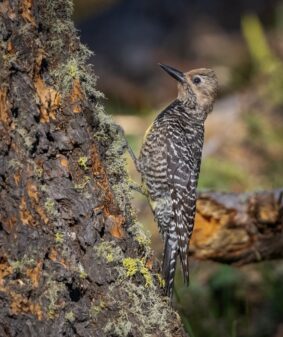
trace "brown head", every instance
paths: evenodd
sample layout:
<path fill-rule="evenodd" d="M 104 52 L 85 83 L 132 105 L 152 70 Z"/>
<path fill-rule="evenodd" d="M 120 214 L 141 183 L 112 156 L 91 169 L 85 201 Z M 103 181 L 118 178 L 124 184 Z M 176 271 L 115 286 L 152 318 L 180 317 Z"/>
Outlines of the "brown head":
<path fill-rule="evenodd" d="M 211 111 L 213 104 L 215 100 L 218 88 L 218 83 L 216 75 L 214 71 L 210 69 L 203 68 L 191 70 L 191 71 L 184 73 L 176 69 L 166 65 L 159 64 L 167 73 L 178 81 L 178 99 L 182 101 L 187 104 L 193 108 L 197 107 L 204 110 L 207 113 Z"/>

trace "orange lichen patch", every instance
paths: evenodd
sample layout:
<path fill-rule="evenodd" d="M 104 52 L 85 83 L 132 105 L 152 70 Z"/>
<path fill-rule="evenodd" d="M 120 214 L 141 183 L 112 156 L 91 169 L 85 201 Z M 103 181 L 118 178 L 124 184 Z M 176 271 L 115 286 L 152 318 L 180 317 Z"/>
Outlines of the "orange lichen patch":
<path fill-rule="evenodd" d="M 32 214 L 28 211 L 25 198 L 24 199 L 24 195 L 21 199 L 20 206 L 20 217 L 23 224 L 28 225 L 34 225 L 34 220 Z"/>
<path fill-rule="evenodd" d="M 3 286 L 4 282 L 4 278 L 9 275 L 12 274 L 13 270 L 12 266 L 11 266 L 6 258 L 1 258 L 0 261 L 0 286 Z"/>
<path fill-rule="evenodd" d="M 28 182 L 27 185 L 27 191 L 28 195 L 32 201 L 33 201 L 37 203 L 38 203 L 39 200 L 37 188 L 35 184 L 31 182 Z"/>
<path fill-rule="evenodd" d="M 121 215 L 116 216 L 110 215 L 107 220 L 107 221 L 109 225 L 109 231 L 112 235 L 112 236 L 116 238 L 120 238 L 124 237 L 124 232 L 122 226 L 125 220 L 123 216 Z"/>
<path fill-rule="evenodd" d="M 4 87 L 0 87 L 0 122 L 4 122 L 2 123 L 7 124 L 10 122 L 9 109 L 9 103 L 7 97 L 7 95 L 8 89 Z"/>
<path fill-rule="evenodd" d="M 28 22 L 32 24 L 34 26 L 36 26 L 34 18 L 32 14 L 32 0 L 23 0 L 21 1 L 22 7 L 21 5 L 22 12 L 21 14 L 24 19 Z"/>
<path fill-rule="evenodd" d="M 9 40 L 7 43 L 7 52 L 9 53 L 13 53 L 14 51 L 14 47 L 11 41 Z"/>
<path fill-rule="evenodd" d="M 43 221 L 46 225 L 47 224 L 49 220 L 45 212 L 44 208 L 39 205 L 39 199 L 37 187 L 33 182 L 29 181 L 27 184 L 27 192 L 30 199 L 33 205 L 33 206 L 37 213 Z"/>
<path fill-rule="evenodd" d="M 82 102 L 84 97 L 81 88 L 80 83 L 78 79 L 75 79 L 73 82 L 72 92 L 71 92 L 70 96 L 73 109 L 73 112 L 76 113 L 80 113 L 81 111 L 81 102 Z"/>
<path fill-rule="evenodd" d="M 41 274 L 42 268 L 42 263 L 40 260 L 35 267 L 27 269 L 26 273 L 27 275 L 31 280 L 33 287 L 36 288 L 38 287 Z"/>
<path fill-rule="evenodd" d="M 35 303 L 21 295 L 13 291 L 7 291 L 7 289 L 2 290 L 0 286 L 0 290 L 8 292 L 11 298 L 11 303 L 10 308 L 12 313 L 15 314 L 21 314 L 25 313 L 28 314 L 32 314 L 37 317 L 38 320 L 42 320 L 43 313 L 42 312 L 41 306 L 37 303 Z"/>
<path fill-rule="evenodd" d="M 56 250 L 52 247 L 48 255 L 48 256 L 51 261 L 56 262 L 57 260 L 57 258 L 58 254 Z"/>
<path fill-rule="evenodd" d="M 52 247 L 49 252 L 48 256 L 51 261 L 59 263 L 66 268 L 68 267 L 68 263 L 63 259 L 61 258 L 60 260 L 58 257 L 58 252 Z"/>
<path fill-rule="evenodd" d="M 20 180 L 21 176 L 19 172 L 15 173 L 13 177 L 16 184 L 18 187 Z"/>
<path fill-rule="evenodd" d="M 61 97 L 59 93 L 51 87 L 46 85 L 40 76 L 39 76 L 37 77 L 36 77 L 34 82 L 35 84 L 35 88 L 40 101 L 40 121 L 43 123 L 47 123 L 51 120 L 49 119 L 55 120 L 56 118 L 56 110 L 60 107 Z"/>
<path fill-rule="evenodd" d="M 3 227 L 4 228 L 6 232 L 10 233 L 12 232 L 15 225 L 17 221 L 16 217 L 14 216 L 10 217 L 12 218 L 6 219 L 2 219 L 0 215 L 0 219 L 2 223 Z"/>
<path fill-rule="evenodd" d="M 109 216 L 110 215 L 109 206 L 113 204 L 113 195 L 111 191 L 108 179 L 104 168 L 101 162 L 99 154 L 96 148 L 93 145 L 91 153 L 92 163 L 92 172 L 94 176 L 96 179 L 96 183 L 98 186 L 100 190 L 104 191 L 104 210 L 107 216 Z"/>
<path fill-rule="evenodd" d="M 35 207 L 37 213 L 38 213 L 40 217 L 46 225 L 49 221 L 49 219 L 46 214 L 44 209 L 38 205 L 37 207 L 36 205 L 36 209 Z"/>
<path fill-rule="evenodd" d="M 154 257 L 147 259 L 145 266 L 150 270 L 152 270 L 154 259 Z"/>
<path fill-rule="evenodd" d="M 1 2 L 0 3 L 0 13 L 7 14 L 8 16 L 11 20 L 15 19 L 16 15 L 12 10 L 12 8 L 10 6 L 9 0 L 5 0 Z"/>
<path fill-rule="evenodd" d="M 101 163 L 100 156 L 95 146 L 93 146 L 91 150 L 92 166 L 92 171 L 94 178 L 95 176 L 95 181 L 99 189 L 104 192 L 103 209 L 104 216 L 109 219 L 111 223 L 109 232 L 116 238 L 120 238 L 124 236 L 124 231 L 123 233 L 122 225 L 124 222 L 124 218 L 119 214 L 118 210 L 115 205 L 114 197 L 109 184 L 105 169 Z"/>
<path fill-rule="evenodd" d="M 69 170 L 69 163 L 67 158 L 63 156 L 60 156 L 60 162 L 61 166 L 67 170 L 68 172 Z"/>

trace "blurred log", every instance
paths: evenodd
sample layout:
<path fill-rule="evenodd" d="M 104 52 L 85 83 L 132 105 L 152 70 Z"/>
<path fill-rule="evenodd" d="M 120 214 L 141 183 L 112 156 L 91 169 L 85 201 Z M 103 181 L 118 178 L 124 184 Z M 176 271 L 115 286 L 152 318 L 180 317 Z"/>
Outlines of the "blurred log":
<path fill-rule="evenodd" d="M 208 192 L 199 194 L 197 205 L 197 209 L 196 222 L 191 244 L 192 255 L 198 259 L 208 259 L 229 264 L 242 265 L 263 260 L 278 259 L 283 258 L 283 188 L 278 190 L 241 194 Z"/>

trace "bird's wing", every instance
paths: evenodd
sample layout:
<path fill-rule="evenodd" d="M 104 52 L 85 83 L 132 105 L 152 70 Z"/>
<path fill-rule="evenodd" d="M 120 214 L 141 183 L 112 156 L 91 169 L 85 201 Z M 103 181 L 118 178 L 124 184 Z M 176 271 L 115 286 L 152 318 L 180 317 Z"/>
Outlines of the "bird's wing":
<path fill-rule="evenodd" d="M 189 242 L 193 229 L 196 205 L 196 189 L 200 163 L 198 153 L 195 153 L 192 146 L 189 143 L 190 139 L 186 135 L 183 129 L 176 126 L 168 130 L 169 133 L 167 139 L 167 174 L 172 203 L 173 219 L 173 227 L 175 227 L 175 232 L 177 236 L 177 242 L 183 271 L 184 281 L 188 282 L 189 275 L 188 260 L 188 248 Z"/>

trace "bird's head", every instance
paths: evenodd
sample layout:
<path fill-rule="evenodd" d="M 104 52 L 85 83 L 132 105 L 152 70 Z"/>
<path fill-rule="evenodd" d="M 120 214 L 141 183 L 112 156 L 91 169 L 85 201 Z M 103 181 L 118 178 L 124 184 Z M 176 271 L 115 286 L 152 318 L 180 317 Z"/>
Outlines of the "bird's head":
<path fill-rule="evenodd" d="M 165 70 L 167 73 L 178 81 L 178 99 L 186 103 L 193 108 L 196 105 L 208 113 L 212 110 L 212 107 L 215 100 L 218 88 L 218 83 L 216 75 L 214 71 L 210 69 L 203 68 L 191 70 L 191 71 L 184 73 L 172 67 L 163 64 L 159 64 L 163 70 Z"/>

